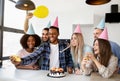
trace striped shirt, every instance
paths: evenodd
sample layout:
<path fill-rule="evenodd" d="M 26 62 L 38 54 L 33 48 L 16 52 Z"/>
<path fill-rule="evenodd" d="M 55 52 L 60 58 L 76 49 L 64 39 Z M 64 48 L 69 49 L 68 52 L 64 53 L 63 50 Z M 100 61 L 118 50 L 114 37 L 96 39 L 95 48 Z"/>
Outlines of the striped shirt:
<path fill-rule="evenodd" d="M 49 70 L 50 58 L 50 53 L 51 51 L 50 46 L 50 42 L 45 42 L 47 43 L 42 43 L 44 44 L 40 45 L 38 49 L 28 56 L 23 58 L 22 57 L 21 65 L 27 65 L 31 63 L 33 63 L 40 59 L 42 57 L 43 58 L 40 68 L 43 70 Z M 59 52 L 59 64 L 60 68 L 62 68 L 66 71 L 67 66 L 68 67 L 72 67 L 73 69 L 73 62 L 72 57 L 70 53 L 70 49 L 69 49 L 65 50 L 65 51 L 61 53 L 62 52 Z M 59 51 L 63 51 L 62 50 L 67 47 L 66 43 L 59 41 L 58 46 L 59 44 Z"/>

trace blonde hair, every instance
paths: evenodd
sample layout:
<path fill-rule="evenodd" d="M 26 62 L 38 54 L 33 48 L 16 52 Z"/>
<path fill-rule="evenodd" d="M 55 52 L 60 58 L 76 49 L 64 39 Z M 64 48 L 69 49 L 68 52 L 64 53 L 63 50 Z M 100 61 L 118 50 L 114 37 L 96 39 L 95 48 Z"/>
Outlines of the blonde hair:
<path fill-rule="evenodd" d="M 72 36 L 75 35 L 77 39 L 77 46 L 72 46 L 71 44 L 71 52 L 73 55 L 74 60 L 77 61 L 78 59 L 79 58 L 80 58 L 80 62 L 78 63 L 81 63 L 83 56 L 83 54 L 81 53 L 83 53 L 84 41 L 83 37 L 81 33 L 73 33 L 71 37 L 71 41 L 72 40 Z"/>

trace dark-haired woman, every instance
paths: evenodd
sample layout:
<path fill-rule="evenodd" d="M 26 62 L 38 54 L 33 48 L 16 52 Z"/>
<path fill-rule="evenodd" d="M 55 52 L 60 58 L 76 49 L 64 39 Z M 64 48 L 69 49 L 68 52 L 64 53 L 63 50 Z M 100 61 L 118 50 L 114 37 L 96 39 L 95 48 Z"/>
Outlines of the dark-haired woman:
<path fill-rule="evenodd" d="M 116 69 L 118 61 L 117 57 L 116 57 L 112 54 L 111 47 L 109 41 L 102 39 L 96 39 L 94 42 L 93 48 L 94 54 L 89 54 L 91 53 L 88 54 L 89 58 L 93 61 L 93 64 L 92 65 L 94 70 L 99 72 L 99 73 L 102 77 L 107 78 L 111 77 L 114 73 Z M 85 64 L 86 66 L 87 61 L 84 59 L 83 58 L 82 65 L 83 72 L 88 72 L 90 71 L 86 71 L 89 69 L 86 69 Z"/>
<path fill-rule="evenodd" d="M 39 36 L 35 34 L 33 35 L 26 34 L 24 35 L 23 35 L 20 41 L 21 46 L 22 44 L 23 49 L 22 49 L 17 53 L 19 57 L 20 56 L 21 58 L 25 57 L 30 54 L 34 51 L 35 51 L 36 47 L 40 45 L 41 41 Z M 21 69 L 38 69 L 38 65 L 37 67 L 36 63 L 32 63 L 29 65 L 23 65 L 25 66 L 21 65 L 16 66 L 16 68 Z"/>

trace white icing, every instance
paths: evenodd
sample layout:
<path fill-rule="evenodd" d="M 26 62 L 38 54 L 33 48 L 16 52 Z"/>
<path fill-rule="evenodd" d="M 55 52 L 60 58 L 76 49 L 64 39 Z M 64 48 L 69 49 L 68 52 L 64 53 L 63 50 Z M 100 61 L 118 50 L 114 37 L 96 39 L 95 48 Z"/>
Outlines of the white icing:
<path fill-rule="evenodd" d="M 49 76 L 56 77 L 66 76 L 65 75 L 65 73 L 49 73 Z"/>

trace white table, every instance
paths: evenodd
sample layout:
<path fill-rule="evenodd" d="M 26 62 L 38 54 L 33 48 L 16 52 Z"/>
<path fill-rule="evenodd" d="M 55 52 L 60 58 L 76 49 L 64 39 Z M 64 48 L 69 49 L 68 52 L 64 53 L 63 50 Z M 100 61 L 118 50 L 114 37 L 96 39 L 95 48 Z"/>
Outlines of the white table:
<path fill-rule="evenodd" d="M 104 78 L 97 73 L 92 73 L 92 75 L 90 77 L 90 81 L 120 81 L 120 74 L 115 74 L 109 78 Z"/>
<path fill-rule="evenodd" d="M 52 78 L 47 76 L 47 75 L 49 71 L 39 70 L 25 70 L 17 69 L 14 67 L 10 67 L 8 68 L 0 68 L 0 81 L 90 81 L 90 76 L 79 75 L 71 74 L 67 74 L 66 72 L 66 76 L 62 78 Z"/>

